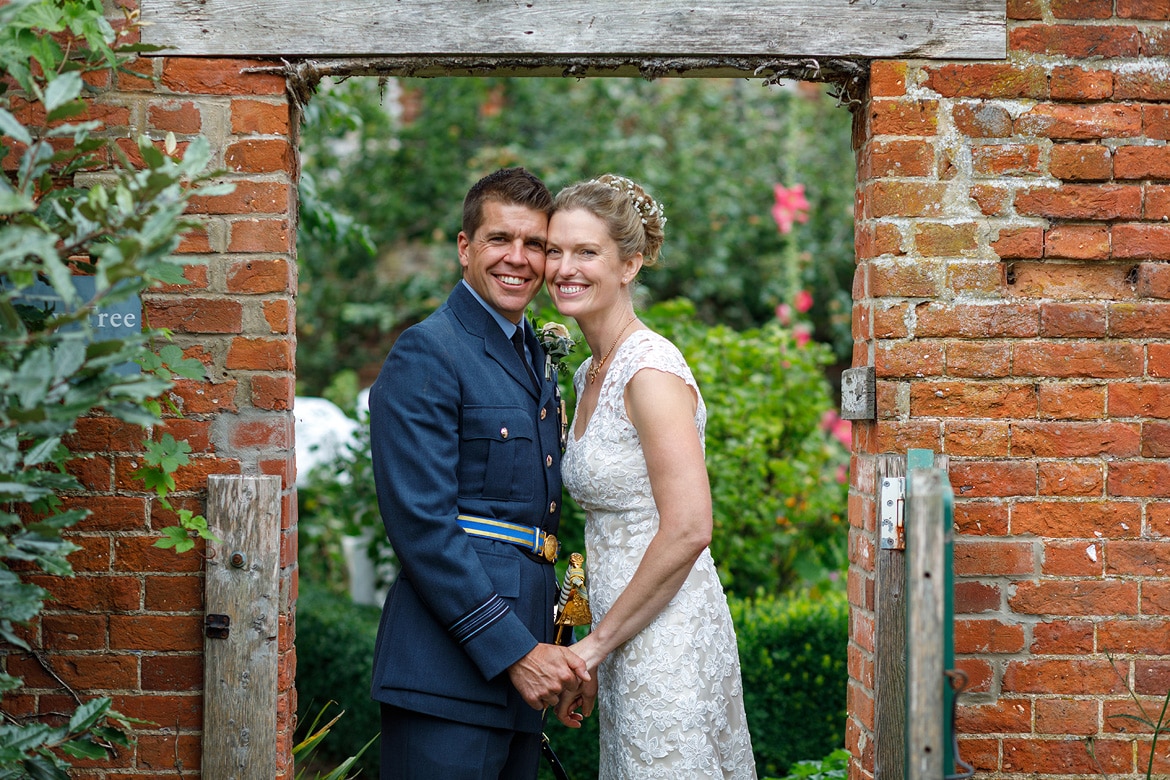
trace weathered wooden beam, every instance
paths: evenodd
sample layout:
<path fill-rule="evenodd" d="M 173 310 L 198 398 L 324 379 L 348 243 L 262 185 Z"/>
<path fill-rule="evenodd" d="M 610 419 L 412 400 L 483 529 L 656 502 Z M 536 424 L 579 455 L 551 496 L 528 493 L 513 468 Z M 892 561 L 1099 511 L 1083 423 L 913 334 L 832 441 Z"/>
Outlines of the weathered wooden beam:
<path fill-rule="evenodd" d="M 272 780 L 276 775 L 276 731 L 277 709 L 280 495 L 281 481 L 279 476 L 209 475 L 207 513 L 209 527 L 221 541 L 207 544 L 205 597 L 206 621 L 204 652 L 204 726 L 202 746 L 202 777 L 220 780 Z"/>
<path fill-rule="evenodd" d="M 910 468 L 909 472 L 906 516 L 907 636 L 907 702 L 906 777 L 915 780 L 937 780 L 947 774 L 944 718 L 949 717 L 945 704 L 945 690 L 949 683 L 945 677 L 944 632 L 953 630 L 945 621 L 946 593 L 946 542 L 945 495 L 951 490 L 945 471 L 937 468 L 923 469 Z"/>
<path fill-rule="evenodd" d="M 1006 0 L 772 0 L 768 3 L 739 0 L 699 3 L 669 0 L 529 0 L 525 3 L 484 0 L 212 0 L 140 0 L 143 43 L 168 46 L 167 55 L 320 57 L 341 56 L 488 56 L 532 58 L 533 68 L 549 57 L 579 55 L 627 57 L 737 55 L 865 58 L 1003 59 L 1006 55 Z"/>

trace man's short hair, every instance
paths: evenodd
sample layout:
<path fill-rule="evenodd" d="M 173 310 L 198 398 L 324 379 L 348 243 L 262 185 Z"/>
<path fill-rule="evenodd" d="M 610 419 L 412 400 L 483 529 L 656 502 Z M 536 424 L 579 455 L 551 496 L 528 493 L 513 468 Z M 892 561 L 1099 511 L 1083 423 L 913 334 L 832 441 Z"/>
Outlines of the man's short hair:
<path fill-rule="evenodd" d="M 522 167 L 499 169 L 479 180 L 468 192 L 464 201 L 462 219 L 462 230 L 469 238 L 473 237 L 483 221 L 483 205 L 490 200 L 508 205 L 520 205 L 550 215 L 552 211 L 552 196 L 545 184 L 537 177 Z"/>

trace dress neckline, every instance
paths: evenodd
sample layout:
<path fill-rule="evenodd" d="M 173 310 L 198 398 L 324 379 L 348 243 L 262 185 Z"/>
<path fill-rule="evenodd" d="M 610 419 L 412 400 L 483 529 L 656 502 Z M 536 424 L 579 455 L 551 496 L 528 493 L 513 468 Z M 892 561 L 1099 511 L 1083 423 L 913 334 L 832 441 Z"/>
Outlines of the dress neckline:
<path fill-rule="evenodd" d="M 613 369 L 617 364 L 619 358 L 626 346 L 643 332 L 652 333 L 653 331 L 648 328 L 641 328 L 634 331 L 623 341 L 617 347 L 611 355 L 612 360 L 600 387 L 598 394 L 598 400 L 596 405 L 589 417 L 585 422 L 585 426 L 578 437 L 576 433 L 576 412 L 574 417 L 571 435 L 574 444 L 579 443 L 589 431 L 593 420 L 600 408 L 602 398 L 613 374 Z M 576 409 L 580 409 L 580 393 L 577 400 Z M 593 356 L 591 356 L 589 365 L 592 365 Z"/>

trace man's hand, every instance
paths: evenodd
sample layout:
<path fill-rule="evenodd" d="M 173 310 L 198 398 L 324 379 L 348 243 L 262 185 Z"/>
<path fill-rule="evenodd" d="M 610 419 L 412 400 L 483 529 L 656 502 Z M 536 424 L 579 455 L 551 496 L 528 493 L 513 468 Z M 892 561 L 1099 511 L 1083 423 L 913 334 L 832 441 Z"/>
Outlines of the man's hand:
<path fill-rule="evenodd" d="M 562 646 L 541 643 L 507 669 L 509 678 L 527 704 L 538 711 L 556 705 L 560 699 L 561 692 L 568 687 L 574 688 L 591 680 L 584 661 L 579 656 Z"/>

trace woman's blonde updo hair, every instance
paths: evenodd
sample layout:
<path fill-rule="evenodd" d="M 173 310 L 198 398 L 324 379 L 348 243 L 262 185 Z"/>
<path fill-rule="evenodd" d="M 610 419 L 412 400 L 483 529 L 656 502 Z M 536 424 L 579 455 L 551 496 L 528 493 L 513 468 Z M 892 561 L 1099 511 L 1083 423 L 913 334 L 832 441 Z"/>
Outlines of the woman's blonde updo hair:
<path fill-rule="evenodd" d="M 588 211 L 603 221 L 618 247 L 621 256 L 624 260 L 641 252 L 644 266 L 653 266 L 657 260 L 664 240 L 664 228 L 666 221 L 661 204 L 653 200 L 641 186 L 627 178 L 611 174 L 605 174 L 594 179 L 572 185 L 560 191 L 554 199 L 553 211 L 580 209 Z"/>

